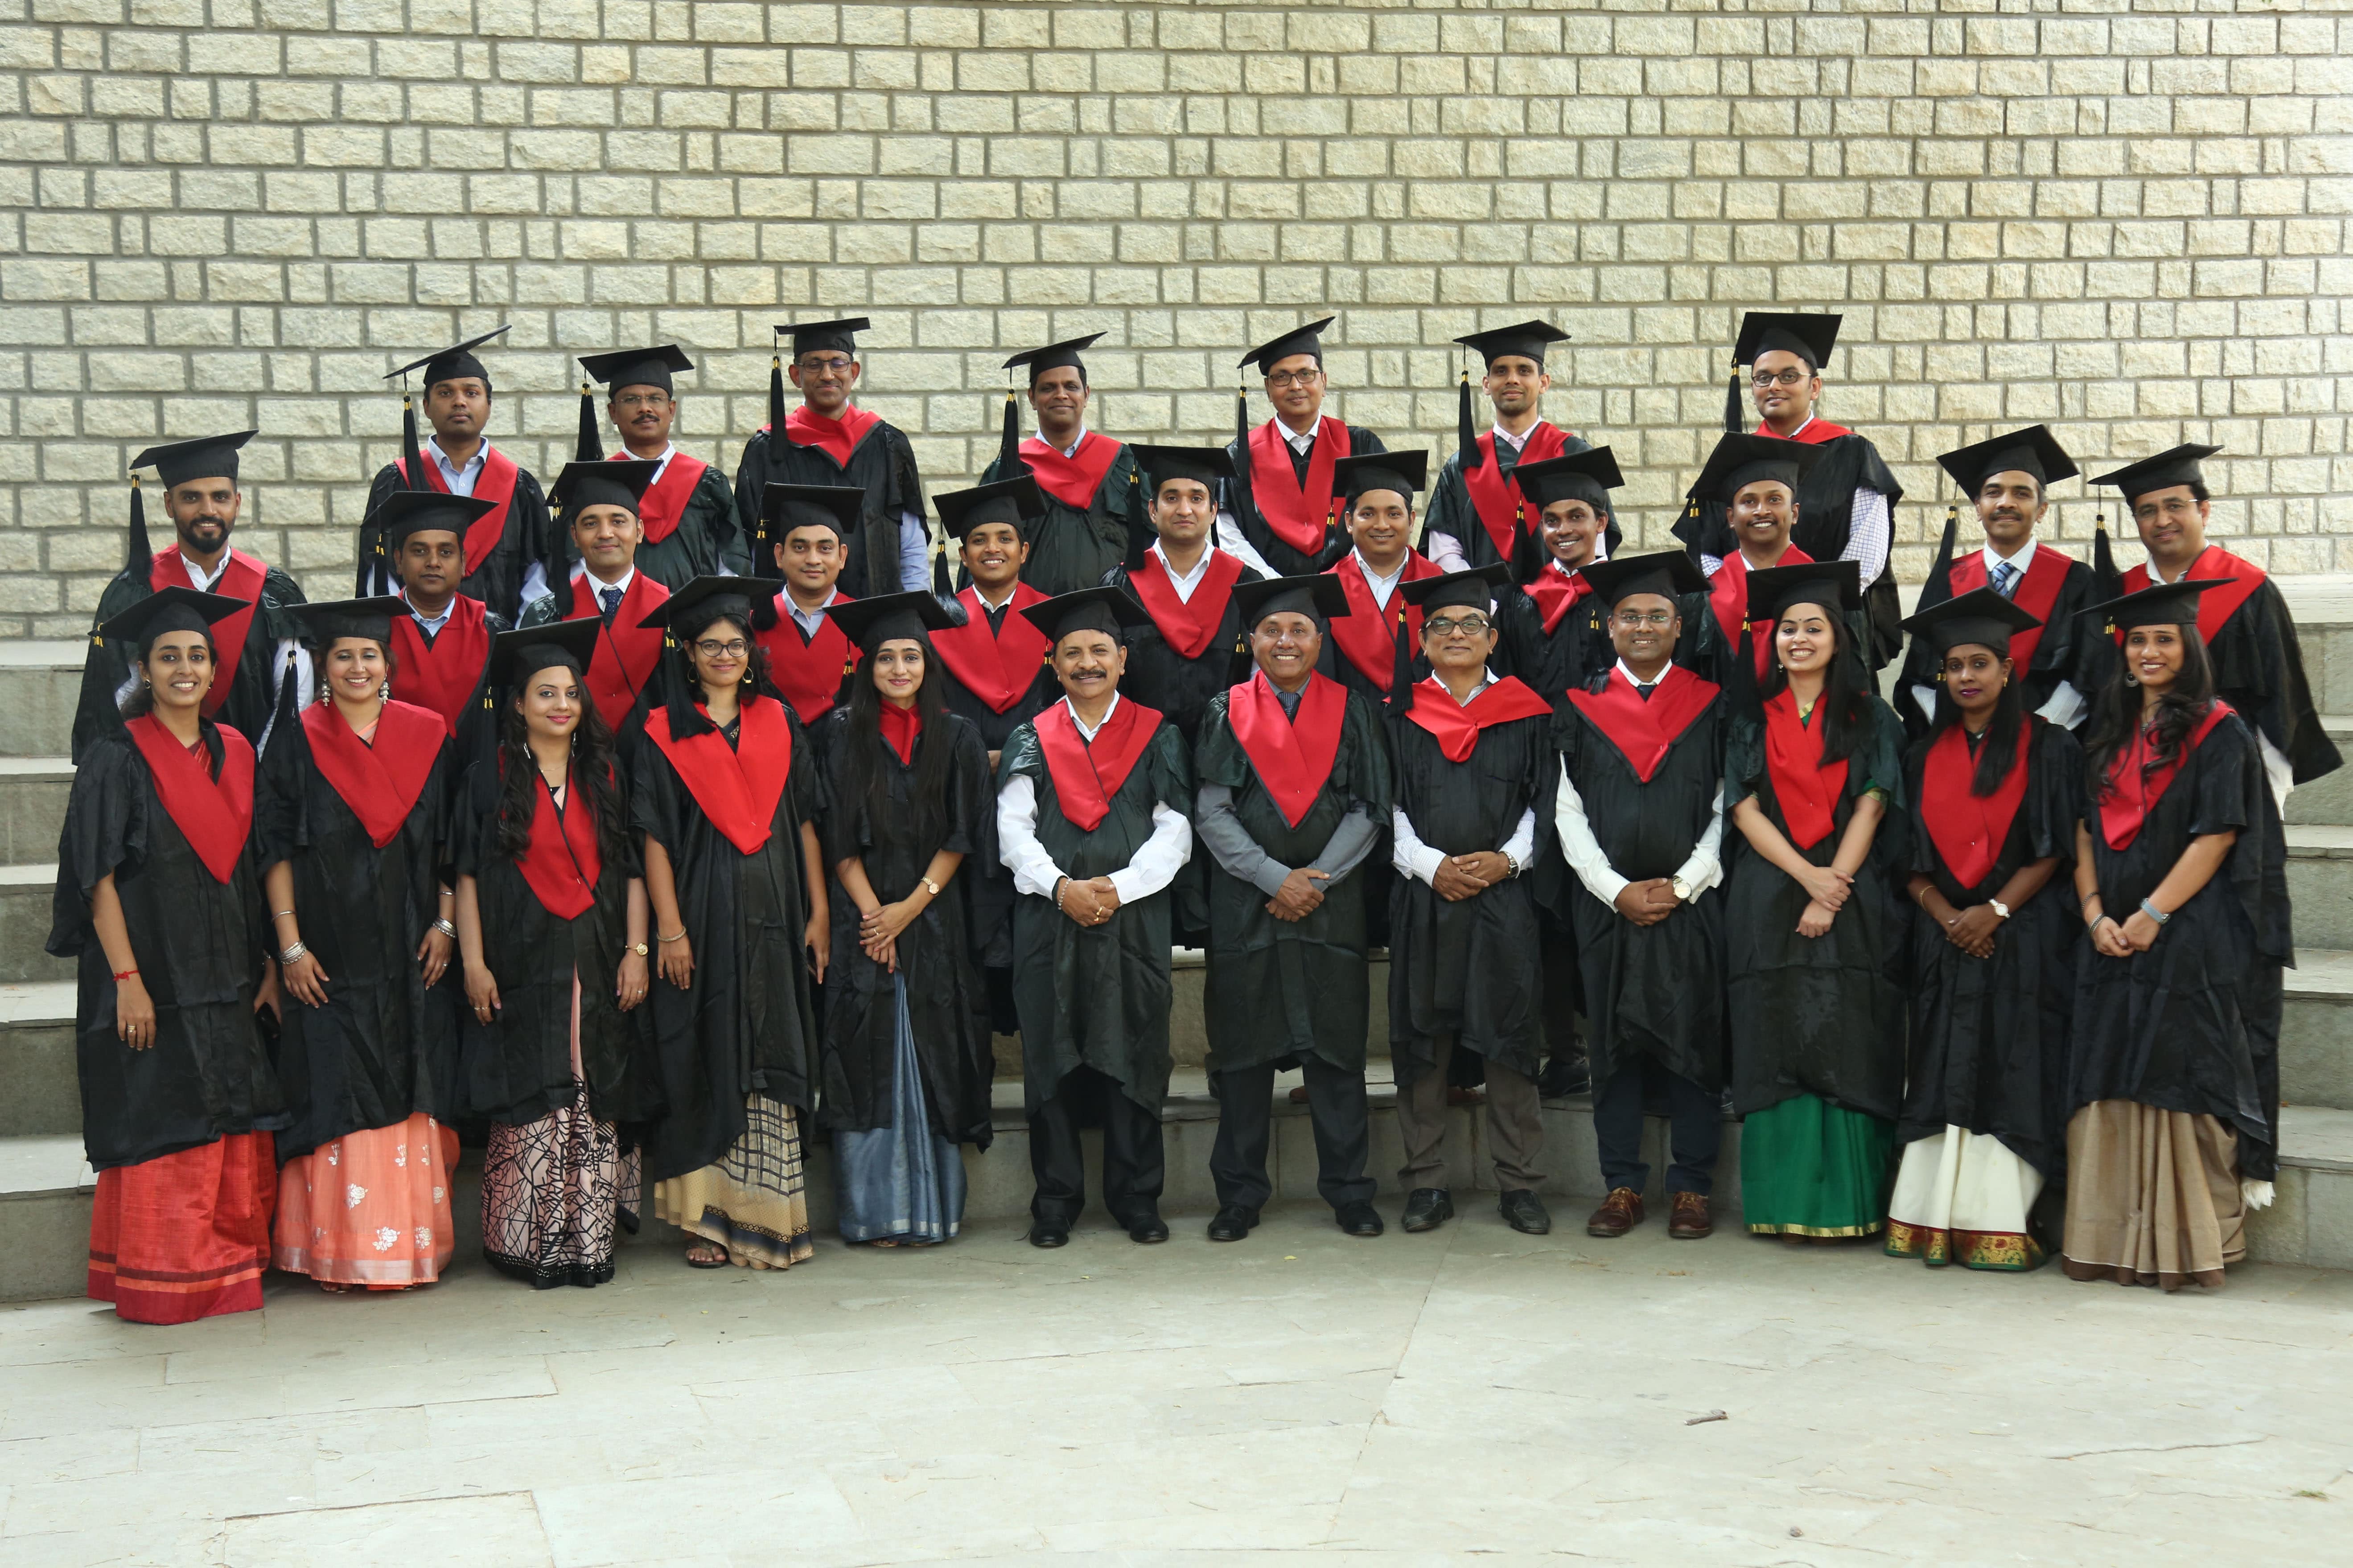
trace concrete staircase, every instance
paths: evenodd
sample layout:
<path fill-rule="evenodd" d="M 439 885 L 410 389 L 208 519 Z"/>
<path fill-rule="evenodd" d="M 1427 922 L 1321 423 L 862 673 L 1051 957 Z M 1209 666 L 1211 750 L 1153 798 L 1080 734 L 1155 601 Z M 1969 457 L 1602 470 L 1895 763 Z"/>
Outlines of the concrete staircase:
<path fill-rule="evenodd" d="M 72 1037 L 73 967 L 45 956 L 58 834 L 73 771 L 66 758 L 83 646 L 78 643 L 0 643 L 0 1301 L 75 1295 L 81 1291 L 93 1176 L 82 1160 Z M 2289 974 L 2282 1050 L 2284 1165 L 2275 1205 L 2253 1217 L 2250 1248 L 2262 1260 L 2353 1269 L 2353 768 L 2295 794 L 2288 831 L 2300 966 Z M 1204 1215 L 1215 1205 L 1207 1169 L 1217 1114 L 1202 1069 L 1199 957 L 1179 952 L 1172 1017 L 1179 1067 L 1162 1116 L 1168 1142 L 1168 1211 Z M 2284 580 L 2317 700 L 2341 747 L 2353 754 L 2353 579 Z M 1011 1223 L 1026 1217 L 1030 1188 L 1018 1078 L 1001 1076 L 996 1087 L 996 1146 L 968 1160 L 970 1221 Z M 1567 1200 L 1593 1197 L 1599 1183 L 1588 1103 L 1570 1099 L 1546 1105 L 1547 1191 Z M 1280 1198 L 1313 1200 L 1316 1165 L 1304 1114 L 1278 1087 L 1274 1173 Z M 1386 1060 L 1374 1063 L 1374 1167 L 1393 1220 L 1399 1158 Z M 1459 1194 L 1487 1188 L 1493 1177 L 1479 1117 L 1458 1110 L 1450 1182 Z M 454 1199 L 462 1268 L 478 1257 L 477 1155 L 470 1151 Z M 826 1232 L 833 1220 L 829 1150 L 812 1146 L 809 1163 L 812 1222 Z M 1737 1126 L 1728 1128 L 1717 1185 L 1721 1210 L 1737 1211 Z M 1373 1038 L 1386 1039 L 1385 978 L 1376 965 Z M 637 1244 L 677 1244 L 678 1232 L 649 1221 Z M 1577 1218 L 1582 1205 L 1557 1202 L 1556 1224 Z M 1653 1182 L 1667 1162 L 1652 1151 Z"/>

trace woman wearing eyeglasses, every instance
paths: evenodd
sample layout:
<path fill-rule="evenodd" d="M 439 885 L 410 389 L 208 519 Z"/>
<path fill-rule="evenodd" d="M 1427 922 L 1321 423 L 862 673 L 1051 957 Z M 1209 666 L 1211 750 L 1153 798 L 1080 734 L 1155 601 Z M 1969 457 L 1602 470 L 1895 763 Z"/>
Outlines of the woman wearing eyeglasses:
<path fill-rule="evenodd" d="M 766 652 L 752 642 L 755 605 L 772 615 L 776 583 L 720 575 L 683 585 L 650 618 L 668 626 L 667 703 L 649 713 L 634 764 L 632 821 L 643 835 L 647 888 L 655 917 L 653 1017 L 669 1113 L 652 1135 L 648 1163 L 656 1216 L 688 1232 L 690 1267 L 783 1268 L 812 1256 L 803 1168 L 802 1118 L 814 1109 L 817 1033 L 813 994 L 829 953 L 828 902 L 816 826 L 822 786 L 809 742 L 792 711 L 765 687 Z"/>

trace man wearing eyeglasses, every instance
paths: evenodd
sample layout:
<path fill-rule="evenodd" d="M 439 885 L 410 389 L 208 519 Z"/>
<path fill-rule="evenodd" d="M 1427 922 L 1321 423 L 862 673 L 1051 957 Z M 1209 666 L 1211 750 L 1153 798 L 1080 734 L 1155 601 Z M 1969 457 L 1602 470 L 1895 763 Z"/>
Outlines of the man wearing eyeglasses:
<path fill-rule="evenodd" d="M 1524 1234 L 1547 1234 L 1551 1220 L 1537 1193 L 1543 1131 L 1535 1079 L 1544 1051 L 1540 924 L 1526 870 L 1535 861 L 1553 790 L 1552 705 L 1519 679 L 1496 677 L 1488 663 L 1498 644 L 1493 594 L 1509 574 L 1502 564 L 1408 583 L 1399 591 L 1420 613 L 1419 643 L 1432 673 L 1419 683 L 1409 678 L 1409 630 L 1398 626 L 1389 727 L 1396 791 L 1390 816 L 1396 883 L 1389 935 L 1389 1029 L 1407 1200 L 1401 1226 L 1408 1233 L 1434 1229 L 1455 1213 L 1444 1170 L 1450 1082 L 1472 1079 L 1470 1057 L 1484 1070 L 1488 1137 L 1504 1222 Z"/>
<path fill-rule="evenodd" d="M 1335 522 L 1335 466 L 1344 458 L 1387 450 L 1377 435 L 1321 414 L 1327 388 L 1320 334 L 1335 318 L 1328 317 L 1290 331 L 1244 355 L 1240 365 L 1257 365 L 1275 416 L 1253 430 L 1248 426 L 1246 397 L 1237 393 L 1237 437 L 1227 449 L 1235 475 L 1226 485 L 1218 521 L 1217 545 L 1270 578 L 1322 572 L 1347 552 L 1350 542 Z"/>
<path fill-rule="evenodd" d="M 862 373 L 855 339 L 871 324 L 863 317 L 776 326 L 776 332 L 790 335 L 790 362 L 780 356 L 769 381 L 768 424 L 746 444 L 736 475 L 737 518 L 746 538 L 755 531 L 760 501 L 768 484 L 860 489 L 867 500 L 839 580 L 840 592 L 852 598 L 930 589 L 929 546 L 922 487 L 911 443 L 898 427 L 851 402 Z M 787 371 L 803 401 L 787 410 L 784 387 Z"/>
<path fill-rule="evenodd" d="M 1817 416 L 1822 372 L 1835 346 L 1842 317 L 1837 314 L 1746 311 L 1734 353 L 1735 365 L 1750 367 L 1746 388 L 1760 419 L 1757 435 L 1820 448 L 1796 492 L 1791 542 L 1806 561 L 1855 560 L 1864 585 L 1871 668 L 1875 670 L 1894 659 L 1901 641 L 1896 585 L 1889 563 L 1893 509 L 1904 492 L 1869 439 Z M 1674 527 L 1676 535 L 1706 557 L 1723 559 L 1735 552 L 1736 529 L 1713 503 L 1705 500 Z M 1736 367 L 1726 395 L 1725 431 L 1740 435 L 1746 426 L 1740 405 L 1742 380 Z"/>
<path fill-rule="evenodd" d="M 740 528 L 727 480 L 715 468 L 678 449 L 671 437 L 682 404 L 674 390 L 674 373 L 694 369 L 693 362 L 674 344 L 582 356 L 579 362 L 591 379 L 608 387 L 606 414 L 624 446 L 613 459 L 654 461 L 655 478 L 643 492 L 639 520 L 644 531 L 634 568 L 666 588 L 679 587 L 701 575 L 743 574 L 750 570 L 749 529 Z M 581 461 L 605 456 L 593 442 L 592 401 L 584 392 Z M 536 572 L 526 582 L 523 597 L 533 598 L 550 591 L 543 574 Z"/>

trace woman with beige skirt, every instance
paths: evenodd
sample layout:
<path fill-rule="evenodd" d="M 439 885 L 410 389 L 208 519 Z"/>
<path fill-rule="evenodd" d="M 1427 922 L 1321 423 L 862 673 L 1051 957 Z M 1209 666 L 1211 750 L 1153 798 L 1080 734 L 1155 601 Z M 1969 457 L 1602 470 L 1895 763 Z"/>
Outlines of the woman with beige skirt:
<path fill-rule="evenodd" d="M 2104 631 L 2122 635 L 2122 663 L 2097 699 L 2087 749 L 2087 808 L 2077 828 L 2076 884 L 2092 947 L 2079 966 L 2068 1101 L 2068 1195 L 2062 1252 L 2069 1278 L 2179 1289 L 2185 1282 L 2220 1288 L 2226 1265 L 2243 1259 L 2245 1213 L 2269 1202 L 2276 1162 L 2276 1033 L 2265 1027 L 2264 980 L 2286 956 L 2284 896 L 2265 871 L 2281 833 L 2253 730 L 2218 698 L 2199 624 L 2200 595 L 2216 584 L 2190 582 L 2150 587 L 2106 605 Z"/>

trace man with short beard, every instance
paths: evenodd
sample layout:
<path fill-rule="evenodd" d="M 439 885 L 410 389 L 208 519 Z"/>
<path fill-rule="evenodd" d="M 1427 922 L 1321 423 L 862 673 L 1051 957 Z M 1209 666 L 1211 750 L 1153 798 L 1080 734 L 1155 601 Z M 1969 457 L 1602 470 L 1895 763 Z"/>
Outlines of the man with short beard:
<path fill-rule="evenodd" d="M 1701 553 L 1699 565 L 1710 579 L 1709 616 L 1703 625 L 1694 657 L 1695 667 L 1719 686 L 1738 689 L 1735 679 L 1748 614 L 1746 579 L 1754 572 L 1812 563 L 1814 558 L 1791 541 L 1799 516 L 1799 493 L 1806 476 L 1822 458 L 1819 447 L 1755 436 L 1728 434 L 1721 437 L 1690 494 L 1694 504 L 1706 500 L 1719 505 L 1730 523 L 1726 554 Z M 1752 640 L 1750 686 L 1762 679 L 1772 662 L 1771 638 L 1768 633 Z"/>
<path fill-rule="evenodd" d="M 1149 621 L 1127 633 L 1128 667 L 1122 689 L 1166 716 L 1192 743 L 1208 702 L 1231 686 L 1241 664 L 1243 637 L 1235 589 L 1264 579 L 1257 570 L 1212 543 L 1217 488 L 1231 472 L 1225 450 L 1216 447 L 1140 446 L 1133 448 L 1145 476 L 1151 531 L 1134 534 L 1128 557 L 1105 575 L 1104 584 L 1130 592 L 1145 608 Z"/>
<path fill-rule="evenodd" d="M 175 585 L 247 601 L 248 606 L 212 627 L 218 666 L 204 704 L 204 716 L 233 726 L 260 751 L 267 740 L 280 676 L 292 661 L 299 703 L 306 705 L 312 695 L 310 658 L 283 608 L 307 602 L 290 575 L 230 545 L 244 500 L 237 482 L 240 451 L 256 430 L 161 445 L 140 453 L 132 468 L 155 468 L 164 487 L 164 508 L 175 531 L 176 543 L 152 553 L 135 474 L 126 566 L 104 589 L 98 606 L 72 734 L 72 752 L 78 761 L 92 740 L 119 724 L 120 702 L 132 679 L 131 647 L 111 645 L 96 629 L 157 591 Z"/>
<path fill-rule="evenodd" d="M 506 619 L 459 588 L 465 573 L 464 540 L 493 507 L 489 498 L 395 489 L 370 517 L 369 527 L 381 532 L 393 563 L 398 595 L 409 613 L 392 621 L 389 629 L 393 697 L 439 714 L 448 735 L 454 739 L 477 699 L 494 636 L 512 628 Z"/>
<path fill-rule="evenodd" d="M 1536 524 L 1520 534 L 1513 563 L 1515 590 L 1502 593 L 1498 615 L 1504 639 L 1501 666 L 1554 701 L 1614 660 L 1607 622 L 1608 608 L 1595 599 L 1581 569 L 1614 556 L 1620 542 L 1609 492 L 1625 482 L 1610 448 L 1604 446 L 1520 466 L 1514 478 Z"/>
<path fill-rule="evenodd" d="M 1275 416 L 1254 429 L 1248 428 L 1246 400 L 1238 394 L 1236 438 L 1227 448 L 1234 477 L 1224 489 L 1216 542 L 1269 577 L 1324 571 L 1349 548 L 1345 533 L 1334 526 L 1335 466 L 1341 459 L 1386 450 L 1377 435 L 1321 413 L 1328 386 L 1320 333 L 1337 318 L 1327 317 L 1294 329 L 1250 352 L 1239 363 L 1258 365 Z"/>
<path fill-rule="evenodd" d="M 980 479 L 983 485 L 1029 472 L 1044 495 L 1045 510 L 1033 525 L 1022 582 L 1050 597 L 1099 585 L 1120 561 L 1131 532 L 1142 522 L 1142 497 L 1134 449 L 1086 426 L 1092 388 L 1080 353 L 1103 335 L 1095 333 L 1011 355 L 1004 369 L 1028 368 L 1028 401 L 1038 420 L 1038 436 L 1017 442 L 1016 408 L 1008 391 L 1003 444 Z"/>
<path fill-rule="evenodd" d="M 1495 412 L 1493 427 L 1483 435 L 1473 434 L 1468 379 L 1460 387 L 1458 450 L 1444 463 L 1431 491 L 1419 549 L 1447 573 L 1514 561 L 1517 539 L 1534 531 L 1535 505 L 1516 482 L 1518 469 L 1589 448 L 1586 441 L 1539 416 L 1541 396 L 1553 384 L 1544 363 L 1547 344 L 1567 341 L 1568 334 L 1540 320 L 1470 334 L 1453 340 L 1482 353 L 1486 366 L 1481 386 Z"/>
<path fill-rule="evenodd" d="M 613 460 L 652 461 L 655 476 L 639 499 L 642 538 L 633 565 L 667 590 L 680 587 L 698 577 L 715 574 L 740 575 L 750 572 L 749 529 L 740 526 L 726 479 L 715 467 L 682 453 L 671 437 L 682 405 L 674 388 L 673 373 L 695 369 L 692 361 L 672 343 L 655 347 L 580 356 L 579 363 L 593 379 L 608 386 L 607 415 L 624 445 Z M 589 445 L 590 398 L 584 392 L 581 461 L 606 455 Z"/>

